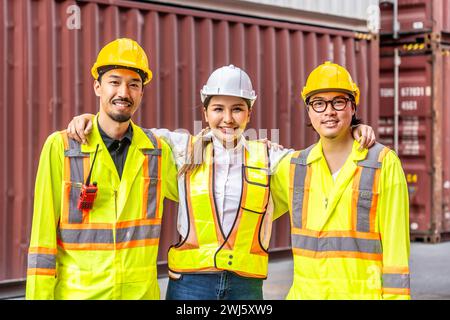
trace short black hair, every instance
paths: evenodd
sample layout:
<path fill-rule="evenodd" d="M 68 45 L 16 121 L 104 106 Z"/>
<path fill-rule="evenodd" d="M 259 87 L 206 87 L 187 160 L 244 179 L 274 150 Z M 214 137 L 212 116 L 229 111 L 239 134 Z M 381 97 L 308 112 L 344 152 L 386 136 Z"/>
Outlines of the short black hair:
<path fill-rule="evenodd" d="M 120 65 L 105 65 L 107 66 L 102 66 L 98 68 L 97 67 L 98 77 L 97 81 L 101 82 L 101 79 L 104 74 L 109 71 L 115 69 L 127 69 L 135 72 L 138 73 L 141 78 L 143 85 L 146 80 L 147 80 L 148 76 L 148 74 L 143 71 L 143 70 L 131 67 L 124 66 Z"/>

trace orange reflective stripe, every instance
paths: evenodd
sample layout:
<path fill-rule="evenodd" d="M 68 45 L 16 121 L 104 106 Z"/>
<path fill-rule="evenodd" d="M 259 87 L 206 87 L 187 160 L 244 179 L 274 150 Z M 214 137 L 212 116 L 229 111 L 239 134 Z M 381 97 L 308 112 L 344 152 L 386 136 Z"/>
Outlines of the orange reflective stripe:
<path fill-rule="evenodd" d="M 64 146 L 64 150 L 68 150 L 69 149 L 69 145 L 68 140 L 67 130 L 61 130 L 63 131 L 59 131 L 62 137 Z"/>
<path fill-rule="evenodd" d="M 410 272 L 408 267 L 383 267 L 383 268 L 382 272 L 385 274 L 409 274 L 409 272 Z"/>
<path fill-rule="evenodd" d="M 27 270 L 27 275 L 40 275 L 55 276 L 56 274 L 56 269 L 52 269 L 34 268 L 30 268 L 28 269 Z"/>
<path fill-rule="evenodd" d="M 162 219 L 148 219 L 144 220 L 138 219 L 140 220 L 118 221 L 115 225 L 111 223 L 100 223 L 78 224 L 60 224 L 60 229 L 81 229 L 85 230 L 90 229 L 114 229 L 114 226 L 116 226 L 116 229 L 128 227 L 140 226 L 149 225 L 154 225 L 161 224 Z"/>
<path fill-rule="evenodd" d="M 70 199 L 70 194 L 72 186 L 71 187 L 70 178 L 70 169 L 68 169 L 69 180 L 65 180 L 70 182 L 64 184 L 62 193 L 63 195 L 63 199 L 61 217 L 61 223 L 64 224 L 68 224 L 69 222 Z M 65 161 L 66 159 L 68 163 L 70 161 L 69 160 L 66 156 Z M 70 168 L 70 163 L 69 165 L 65 168 Z"/>
<path fill-rule="evenodd" d="M 222 270 L 214 267 L 200 267 L 193 269 L 185 268 L 181 269 L 170 267 L 172 268 L 169 268 L 170 271 L 178 273 L 192 273 L 203 272 L 207 271 L 218 272 Z"/>
<path fill-rule="evenodd" d="M 383 295 L 384 294 L 402 295 L 410 295 L 410 289 L 404 288 L 382 288 Z"/>
<path fill-rule="evenodd" d="M 303 256 L 311 258 L 321 259 L 326 258 L 356 258 L 369 260 L 382 261 L 382 254 L 378 253 L 363 253 L 359 252 L 337 251 L 328 251 L 320 252 L 303 249 L 293 248 L 292 250 L 294 255 Z"/>
<path fill-rule="evenodd" d="M 114 250 L 116 246 L 112 243 L 105 243 L 107 244 L 101 243 L 84 243 L 80 244 L 68 243 L 63 243 L 62 241 L 58 240 L 58 246 L 59 246 L 65 250 Z"/>
<path fill-rule="evenodd" d="M 320 238 L 335 237 L 348 237 L 361 239 L 378 240 L 380 239 L 380 233 L 370 233 L 354 231 L 318 231 L 303 229 L 298 229 L 293 231 L 293 234 L 296 234 L 308 236 Z"/>
<path fill-rule="evenodd" d="M 378 162 L 382 162 L 384 158 L 390 150 L 388 147 L 384 147 L 384 148 L 380 153 L 378 158 Z"/>
<path fill-rule="evenodd" d="M 83 223 L 77 224 L 65 223 L 61 223 L 59 229 L 70 229 L 75 230 L 75 229 L 79 230 L 98 229 L 111 229 L 111 231 L 114 227 L 114 224 L 110 223 L 99 223 L 81 224 Z"/>
<path fill-rule="evenodd" d="M 116 229 L 130 227 L 139 226 L 152 225 L 156 225 L 161 224 L 162 220 L 162 219 L 157 218 L 155 219 L 136 220 L 126 221 L 120 221 L 116 223 Z"/>
<path fill-rule="evenodd" d="M 161 229 L 161 219 L 154 219 L 152 220 L 140 220 L 120 222 L 115 225 L 111 224 L 66 224 L 61 226 L 58 230 L 58 245 L 68 249 L 80 250 L 92 248 L 111 250 L 115 248 L 125 248 L 139 246 L 143 246 L 147 244 L 152 245 L 159 242 L 159 237 Z"/>
<path fill-rule="evenodd" d="M 379 181 L 381 170 L 382 169 L 377 169 L 375 172 L 372 193 L 373 193 L 372 200 L 372 205 L 370 211 L 369 217 L 369 221 L 370 229 L 369 227 L 370 232 L 375 232 L 376 218 L 376 214 L 378 203 L 378 191 Z"/>
<path fill-rule="evenodd" d="M 55 248 L 37 247 L 30 247 L 28 253 L 31 254 L 55 254 L 57 253 L 57 249 Z"/>

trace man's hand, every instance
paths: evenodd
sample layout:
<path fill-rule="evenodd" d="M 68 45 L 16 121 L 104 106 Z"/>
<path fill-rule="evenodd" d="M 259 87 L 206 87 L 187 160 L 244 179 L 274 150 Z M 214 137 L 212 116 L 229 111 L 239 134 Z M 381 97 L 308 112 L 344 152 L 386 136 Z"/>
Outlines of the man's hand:
<path fill-rule="evenodd" d="M 269 149 L 273 149 L 275 151 L 284 150 L 284 146 L 271 141 L 266 138 L 262 139 L 257 140 L 259 141 L 265 143 Z"/>
<path fill-rule="evenodd" d="M 369 148 L 375 144 L 376 140 L 376 139 L 374 131 L 372 127 L 365 125 L 362 124 L 352 128 L 352 134 L 355 139 L 356 140 L 360 143 L 360 147 L 359 150 L 361 150 L 364 148 Z"/>
<path fill-rule="evenodd" d="M 84 144 L 87 144 L 87 140 L 86 136 L 92 131 L 92 122 L 95 115 L 86 113 L 78 116 L 76 116 L 72 119 L 67 128 L 68 137 L 73 139 Z"/>

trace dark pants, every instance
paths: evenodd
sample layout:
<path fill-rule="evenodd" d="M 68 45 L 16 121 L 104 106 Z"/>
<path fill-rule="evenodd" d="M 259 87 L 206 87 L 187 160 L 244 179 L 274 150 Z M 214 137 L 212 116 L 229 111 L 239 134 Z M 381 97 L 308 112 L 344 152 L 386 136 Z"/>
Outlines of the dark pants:
<path fill-rule="evenodd" d="M 231 272 L 223 271 L 223 272 L 208 274 L 183 274 L 179 280 L 169 279 L 166 295 L 166 300 L 263 300 L 262 288 L 263 284 L 263 279 L 247 278 L 239 276 Z"/>

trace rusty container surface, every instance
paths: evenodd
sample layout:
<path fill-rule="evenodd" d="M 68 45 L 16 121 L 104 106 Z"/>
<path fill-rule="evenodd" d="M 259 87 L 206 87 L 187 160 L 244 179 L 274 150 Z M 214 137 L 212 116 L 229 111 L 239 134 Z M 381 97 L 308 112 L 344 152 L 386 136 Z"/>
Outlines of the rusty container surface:
<path fill-rule="evenodd" d="M 186 129 L 194 134 L 194 120 L 202 121 L 199 91 L 213 69 L 232 63 L 246 70 L 252 79 L 258 96 L 250 125 L 262 136 L 276 141 L 279 129 L 279 142 L 286 147 L 303 148 L 314 142 L 316 137 L 311 128 L 307 127 L 306 114 L 299 94 L 309 72 L 320 63 L 330 60 L 347 66 L 362 92 L 360 118 L 376 127 L 378 116 L 378 86 L 379 50 L 377 37 L 340 30 L 290 23 L 160 5 L 145 2 L 105 0 L 88 1 L 24 0 L 18 1 L 4 0 L 0 9 L 3 22 L 0 33 L 1 115 L 2 120 L 0 182 L 0 281 L 24 278 L 33 210 L 34 184 L 39 157 L 45 139 L 52 131 L 65 129 L 72 116 L 86 112 L 96 113 L 98 106 L 93 90 L 90 69 L 100 48 L 117 37 L 131 37 L 137 40 L 147 52 L 154 78 L 146 88 L 142 105 L 133 120 L 144 127 L 153 128 Z M 164 215 L 158 262 L 165 263 L 169 246 L 177 241 L 176 204 L 167 201 Z M 290 231 L 288 215 L 274 223 L 271 245 L 271 251 L 290 249 Z"/>
<path fill-rule="evenodd" d="M 449 207 L 450 171 L 450 105 L 448 97 L 450 72 L 449 67 L 449 53 L 445 47 L 440 46 L 433 50 L 410 50 L 406 51 L 400 46 L 399 85 L 398 93 L 399 101 L 398 152 L 406 175 L 410 197 L 410 227 L 412 239 L 430 242 L 436 242 L 448 237 L 450 230 L 450 211 Z M 395 134 L 394 121 L 394 104 L 395 88 L 393 47 L 381 47 L 380 70 L 380 111 L 379 134 L 381 142 L 393 147 Z"/>
<path fill-rule="evenodd" d="M 398 32 L 400 37 L 407 37 L 423 33 L 433 33 L 440 37 L 448 38 L 450 31 L 450 1 L 446 0 L 398 0 Z M 380 32 L 383 36 L 386 35 L 392 36 L 393 32 L 394 7 L 391 1 L 380 1 L 381 17 L 381 28 Z"/>

